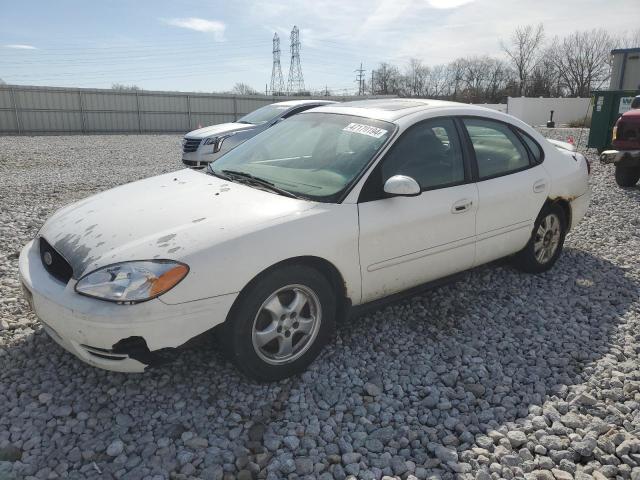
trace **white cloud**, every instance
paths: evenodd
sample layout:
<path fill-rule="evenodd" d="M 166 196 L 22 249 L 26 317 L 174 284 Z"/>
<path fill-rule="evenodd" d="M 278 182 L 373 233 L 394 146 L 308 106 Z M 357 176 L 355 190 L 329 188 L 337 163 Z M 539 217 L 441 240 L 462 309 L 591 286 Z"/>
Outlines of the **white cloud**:
<path fill-rule="evenodd" d="M 475 0 L 427 0 L 427 3 L 432 7 L 438 9 L 450 9 L 457 8 L 469 3 L 473 2 Z"/>
<path fill-rule="evenodd" d="M 2 46 L 5 48 L 15 49 L 30 50 L 34 50 L 38 49 L 35 46 L 23 44 L 10 44 Z"/>
<path fill-rule="evenodd" d="M 217 41 L 223 41 L 226 28 L 226 25 L 222 22 L 214 20 L 210 20 L 194 17 L 187 18 L 175 18 L 163 20 L 169 25 L 206 33 L 213 33 Z"/>

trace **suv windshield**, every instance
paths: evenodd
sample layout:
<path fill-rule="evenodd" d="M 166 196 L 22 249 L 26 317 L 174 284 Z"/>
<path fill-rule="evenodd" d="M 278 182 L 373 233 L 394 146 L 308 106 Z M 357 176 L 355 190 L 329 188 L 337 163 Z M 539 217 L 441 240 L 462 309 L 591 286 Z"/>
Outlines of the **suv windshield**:
<path fill-rule="evenodd" d="M 257 125 L 263 124 L 277 118 L 290 108 L 289 106 L 275 105 L 267 105 L 256 110 L 242 117 L 238 121 L 238 123 L 245 123 Z"/>
<path fill-rule="evenodd" d="M 329 202 L 334 202 L 367 165 L 393 133 L 395 126 L 391 123 L 355 116 L 321 113 L 304 113 L 284 121 L 241 144 L 208 166 L 214 174 L 225 177 L 225 170 L 245 173 L 269 182 L 281 189 L 313 200 Z"/>

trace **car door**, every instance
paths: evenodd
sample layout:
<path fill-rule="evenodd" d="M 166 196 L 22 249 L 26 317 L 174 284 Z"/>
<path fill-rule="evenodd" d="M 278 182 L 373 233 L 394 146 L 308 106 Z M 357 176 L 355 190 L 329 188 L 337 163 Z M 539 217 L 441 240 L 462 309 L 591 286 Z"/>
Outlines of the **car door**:
<path fill-rule="evenodd" d="M 479 201 L 476 221 L 477 239 L 475 264 L 479 265 L 516 252 L 523 248 L 529 240 L 534 222 L 546 199 L 550 188 L 550 177 L 543 166 L 534 158 L 517 129 L 509 124 L 495 120 L 476 117 L 468 117 L 461 119 L 472 145 L 477 169 Z"/>
<path fill-rule="evenodd" d="M 463 151 L 457 127 L 451 118 L 441 117 L 416 124 L 403 133 L 372 172 L 364 186 L 359 199 L 359 246 L 362 282 L 363 302 L 374 300 L 471 267 L 474 261 L 475 239 L 475 218 L 478 201 L 477 186 L 472 182 L 470 166 Z M 405 175 L 414 178 L 420 186 L 421 192 L 418 196 L 389 196 L 383 192 L 384 182 L 394 175 Z"/>

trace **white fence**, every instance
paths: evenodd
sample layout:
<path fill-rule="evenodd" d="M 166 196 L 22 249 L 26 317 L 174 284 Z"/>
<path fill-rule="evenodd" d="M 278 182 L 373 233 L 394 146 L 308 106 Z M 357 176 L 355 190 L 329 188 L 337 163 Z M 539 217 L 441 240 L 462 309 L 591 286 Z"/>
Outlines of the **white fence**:
<path fill-rule="evenodd" d="M 539 98 L 517 97 L 508 97 L 507 113 L 516 117 L 530 125 L 544 125 L 549 120 L 551 111 L 554 111 L 553 119 L 556 125 L 567 124 L 573 121 L 582 121 L 585 117 L 589 118 L 591 115 L 591 98 Z"/>

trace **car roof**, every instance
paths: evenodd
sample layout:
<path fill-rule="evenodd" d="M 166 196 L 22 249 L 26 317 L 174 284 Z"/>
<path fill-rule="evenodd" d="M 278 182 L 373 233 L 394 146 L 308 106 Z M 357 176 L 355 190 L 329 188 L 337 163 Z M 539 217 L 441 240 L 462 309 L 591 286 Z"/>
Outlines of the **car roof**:
<path fill-rule="evenodd" d="M 400 118 L 411 114 L 432 109 L 450 107 L 463 107 L 467 109 L 477 109 L 479 113 L 486 112 L 486 108 L 463 103 L 428 99 L 402 98 L 384 98 L 380 99 L 372 99 L 337 103 L 332 105 L 319 107 L 312 110 L 315 113 L 333 113 L 358 116 L 392 122 L 394 122 Z"/>
<path fill-rule="evenodd" d="M 298 106 L 310 104 L 323 105 L 334 104 L 338 102 L 327 100 L 316 100 L 310 99 L 308 100 L 291 100 L 280 102 L 273 103 L 272 105 L 293 107 Z"/>

